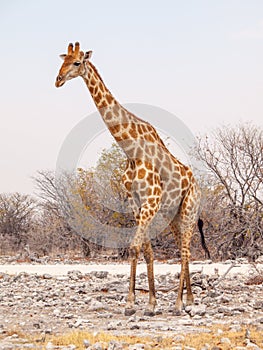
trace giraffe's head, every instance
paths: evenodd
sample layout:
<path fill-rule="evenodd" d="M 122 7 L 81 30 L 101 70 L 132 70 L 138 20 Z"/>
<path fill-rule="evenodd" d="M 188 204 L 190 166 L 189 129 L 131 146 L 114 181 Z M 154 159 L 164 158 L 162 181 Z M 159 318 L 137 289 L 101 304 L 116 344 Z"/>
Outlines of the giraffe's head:
<path fill-rule="evenodd" d="M 81 76 L 85 73 L 86 69 L 86 64 L 85 66 L 86 61 L 90 59 L 92 52 L 93 51 L 89 51 L 85 53 L 82 51 L 80 51 L 80 46 L 78 42 L 75 43 L 75 49 L 71 43 L 68 46 L 68 50 L 67 54 L 63 54 L 59 56 L 63 59 L 63 63 L 60 69 L 55 83 L 56 87 L 60 87 L 68 80 Z"/>

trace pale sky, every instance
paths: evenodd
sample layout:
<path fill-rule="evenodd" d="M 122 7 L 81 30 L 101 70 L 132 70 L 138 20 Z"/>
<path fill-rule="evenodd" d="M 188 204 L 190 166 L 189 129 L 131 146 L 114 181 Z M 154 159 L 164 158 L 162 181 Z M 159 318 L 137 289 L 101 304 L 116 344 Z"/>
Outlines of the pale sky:
<path fill-rule="evenodd" d="M 206 132 L 227 122 L 235 124 L 241 121 L 250 121 L 263 127 L 263 0 L 183 0 L 144 1 L 96 0 L 60 1 L 0 0 L 1 83 L 1 105 L 0 165 L 1 173 L 0 192 L 12 192 L 33 193 L 33 183 L 31 177 L 39 170 L 55 168 L 59 151 L 64 140 L 77 123 L 96 109 L 81 78 L 69 82 L 59 90 L 55 88 L 54 83 L 61 61 L 58 54 L 65 53 L 69 42 L 79 41 L 83 51 L 93 50 L 92 60 L 112 93 L 121 103 L 144 103 L 162 108 L 174 114 L 183 121 L 195 135 Z M 99 117 L 97 122 L 103 125 Z"/>

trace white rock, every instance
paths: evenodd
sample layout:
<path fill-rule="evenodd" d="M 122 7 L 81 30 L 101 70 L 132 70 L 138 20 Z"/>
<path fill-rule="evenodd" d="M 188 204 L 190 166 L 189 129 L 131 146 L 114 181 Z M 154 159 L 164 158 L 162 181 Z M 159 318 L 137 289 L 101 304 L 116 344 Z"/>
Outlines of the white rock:
<path fill-rule="evenodd" d="M 176 342 L 181 342 L 185 340 L 185 337 L 182 335 L 177 335 L 172 339 Z"/>
<path fill-rule="evenodd" d="M 220 339 L 220 343 L 223 344 L 231 344 L 231 342 L 229 338 L 224 337 Z"/>

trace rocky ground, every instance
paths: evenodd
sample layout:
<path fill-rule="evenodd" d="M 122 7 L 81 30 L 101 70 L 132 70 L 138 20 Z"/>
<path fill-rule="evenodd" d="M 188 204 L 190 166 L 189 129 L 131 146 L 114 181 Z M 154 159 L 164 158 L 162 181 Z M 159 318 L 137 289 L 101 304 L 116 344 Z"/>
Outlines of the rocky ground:
<path fill-rule="evenodd" d="M 238 331 L 245 327 L 248 333 L 244 339 L 244 347 L 231 347 L 231 341 L 222 335 L 222 341 L 227 343 L 229 347 L 213 347 L 204 343 L 202 349 L 263 349 L 263 336 L 261 342 L 255 345 L 249 337 L 249 327 L 253 327 L 263 334 L 263 291 L 262 262 L 251 266 L 251 272 L 237 275 L 231 272 L 233 265 L 230 261 L 226 263 L 229 267 L 225 274 L 219 275 L 216 268 L 212 274 L 205 274 L 201 269 L 193 274 L 191 278 L 195 297 L 195 305 L 185 308 L 181 316 L 173 316 L 173 310 L 178 282 L 178 274 L 167 273 L 161 274 L 156 273 L 156 286 L 158 303 L 155 316 L 151 317 L 144 316 L 144 309 L 147 304 L 147 278 L 145 273 L 139 273 L 137 280 L 137 286 L 136 314 L 129 317 L 124 316 L 124 309 L 129 280 L 128 274 L 104 271 L 102 265 L 100 271 L 85 273 L 78 271 L 77 267 L 66 275 L 55 276 L 44 272 L 40 274 L 30 274 L 22 272 L 14 275 L 0 272 L 0 350 L 17 349 L 58 349 L 51 341 L 43 346 L 45 340 L 49 335 L 67 333 L 73 330 L 87 330 L 92 333 L 104 332 L 118 335 L 122 334 L 141 337 L 150 336 L 156 349 L 162 349 L 162 340 L 169 337 L 175 339 L 174 349 L 198 349 L 180 345 L 188 334 L 204 332 L 210 332 L 210 328 L 218 324 L 227 326 L 230 330 Z M 152 348 L 144 344 L 129 345 L 118 342 L 109 342 L 107 346 L 99 343 L 91 345 L 87 339 L 85 346 L 88 349 L 135 349 Z M 59 349 L 75 349 L 77 345 L 73 344 Z M 34 343 L 29 339 L 36 336 L 38 343 Z M 245 265 L 245 261 L 237 262 Z"/>

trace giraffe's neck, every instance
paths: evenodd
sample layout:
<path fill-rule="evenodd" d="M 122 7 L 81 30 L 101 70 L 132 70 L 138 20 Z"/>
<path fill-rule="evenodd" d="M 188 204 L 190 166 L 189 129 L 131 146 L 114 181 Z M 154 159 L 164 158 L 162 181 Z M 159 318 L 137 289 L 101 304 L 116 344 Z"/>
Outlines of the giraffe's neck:
<path fill-rule="evenodd" d="M 104 121 L 106 125 L 110 128 L 112 124 L 126 122 L 122 119 L 126 117 L 121 114 L 121 109 L 124 109 L 113 96 L 105 85 L 97 70 L 93 64 L 89 60 L 86 64 L 86 71 L 83 78 L 88 88 L 96 106 Z"/>
<path fill-rule="evenodd" d="M 82 76 L 88 88 L 96 106 L 110 132 L 126 154 L 128 158 L 138 158 L 138 149 L 144 150 L 146 141 L 149 144 L 157 144 L 162 147 L 165 147 L 161 139 L 153 126 L 137 117 L 125 109 L 112 95 L 104 83 L 97 70 L 89 60 L 86 64 L 87 69 L 84 75 Z"/>

